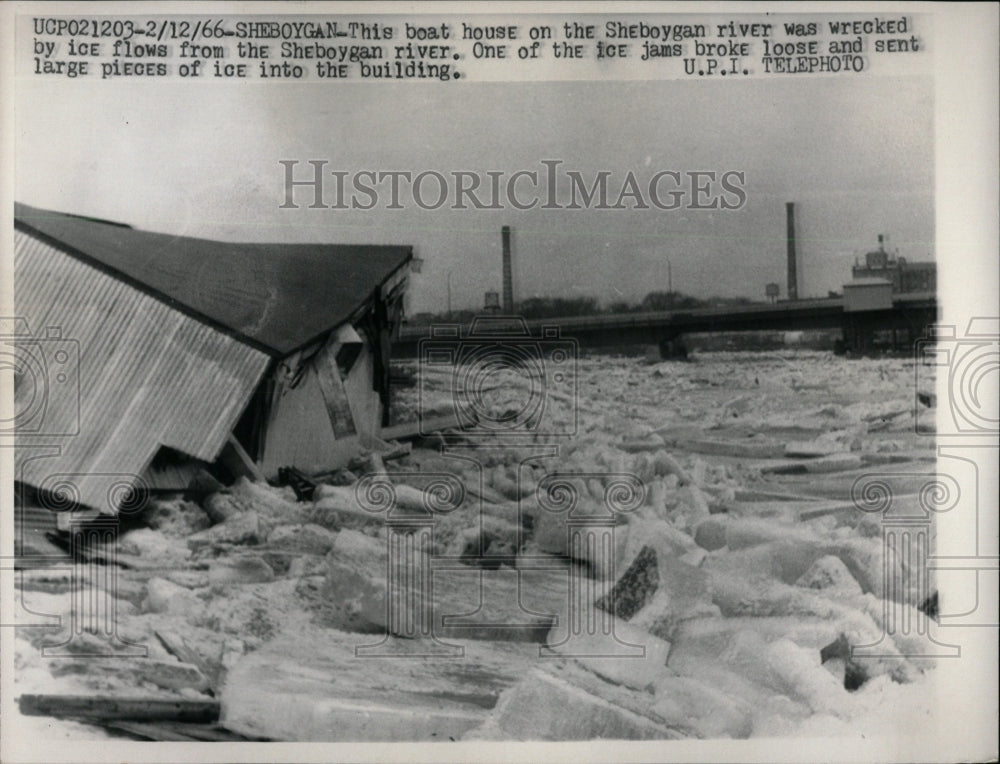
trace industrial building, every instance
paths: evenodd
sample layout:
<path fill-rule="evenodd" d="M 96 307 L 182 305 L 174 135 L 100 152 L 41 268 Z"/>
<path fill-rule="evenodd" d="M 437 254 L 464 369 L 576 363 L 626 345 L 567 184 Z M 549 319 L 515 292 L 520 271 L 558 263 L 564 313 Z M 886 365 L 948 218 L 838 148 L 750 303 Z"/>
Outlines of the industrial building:
<path fill-rule="evenodd" d="M 936 263 L 931 261 L 909 262 L 903 257 L 891 255 L 884 249 L 884 235 L 878 235 L 879 246 L 877 250 L 866 253 L 864 263 L 856 261 L 852 268 L 852 279 L 883 279 L 892 284 L 892 294 L 910 294 L 926 292 L 931 293 L 936 291 Z"/>
<path fill-rule="evenodd" d="M 376 445 L 388 413 L 388 355 L 391 338 L 399 323 L 413 249 L 406 246 L 230 243 L 140 231 L 126 225 L 36 209 L 15 205 L 16 321 L 4 332 L 15 357 L 15 429 L 21 482 L 44 491 L 58 489 L 79 504 L 106 511 L 117 511 L 123 482 L 156 482 L 156 465 L 179 457 L 204 464 L 237 463 L 253 474 L 271 478 L 285 465 L 312 473 L 339 468 L 361 448 Z"/>

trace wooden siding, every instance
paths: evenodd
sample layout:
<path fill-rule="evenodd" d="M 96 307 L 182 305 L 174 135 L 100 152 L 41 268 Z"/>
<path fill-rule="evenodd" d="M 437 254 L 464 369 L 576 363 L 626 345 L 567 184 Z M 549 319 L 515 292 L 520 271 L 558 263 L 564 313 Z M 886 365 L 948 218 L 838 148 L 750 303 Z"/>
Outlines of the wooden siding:
<path fill-rule="evenodd" d="M 270 406 L 261 469 L 268 478 L 274 478 L 281 467 L 293 466 L 307 473 L 319 473 L 343 467 L 363 447 L 372 448 L 381 431 L 381 406 L 377 392 L 373 388 L 374 363 L 372 349 L 349 324 L 330 334 L 322 347 L 303 362 L 301 353 L 285 359 L 275 372 L 274 394 Z M 360 351 L 346 378 L 342 379 L 335 358 L 343 343 L 361 343 Z M 302 363 L 301 377 L 292 385 L 293 372 Z M 342 437 L 337 437 L 338 427 L 343 430 Z"/>
<path fill-rule="evenodd" d="M 40 429 L 19 432 L 16 441 L 19 448 L 41 443 L 61 445 L 62 453 L 58 458 L 36 461 L 46 467 L 43 474 L 25 474 L 25 480 L 40 487 L 55 474 L 70 475 L 82 503 L 107 511 L 109 475 L 140 476 L 162 445 L 209 462 L 215 458 L 270 362 L 268 356 L 189 317 L 161 301 L 102 272 L 21 231 L 15 231 L 15 314 L 27 319 L 33 338 L 44 338 L 48 327 L 58 327 L 63 339 L 18 343 L 43 357 L 51 355 L 56 342 L 71 343 L 69 374 L 62 385 L 54 381 L 55 365 L 47 367 L 46 408 Z M 15 395 L 32 393 L 29 385 L 21 385 Z M 73 348 L 78 348 L 78 378 L 74 366 Z M 28 404 L 17 399 L 18 411 Z"/>
<path fill-rule="evenodd" d="M 380 434 L 382 409 L 377 391 L 373 389 L 374 367 L 374 358 L 371 348 L 366 344 L 344 381 L 344 385 L 359 441 L 365 447 L 372 447 Z"/>
<path fill-rule="evenodd" d="M 263 473 L 269 478 L 276 478 L 279 468 L 293 466 L 307 473 L 321 472 L 349 457 L 348 444 L 337 440 L 325 406 L 316 371 L 312 364 L 307 363 L 297 384 L 292 388 L 289 378 L 280 367 L 276 374 L 276 382 L 266 430 L 264 452 L 260 462 Z"/>
<path fill-rule="evenodd" d="M 346 385 L 342 379 L 334 357 L 341 346 L 340 337 L 346 333 L 342 330 L 332 333 L 321 348 L 304 361 L 299 353 L 285 359 L 275 372 L 272 398 L 265 433 L 265 446 L 260 468 L 266 477 L 274 479 L 281 467 L 292 466 L 311 474 L 328 471 L 345 466 L 352 456 L 357 454 L 359 441 L 353 416 L 357 403 L 350 400 Z M 301 377 L 292 386 L 293 372 L 301 364 Z M 359 353 L 358 364 L 371 351 L 364 345 Z M 378 400 L 370 384 L 366 396 Z M 345 431 L 338 439 L 337 426 Z M 335 402 L 335 411 L 331 412 L 330 402 Z M 337 397 L 336 401 L 326 399 L 331 396 Z M 349 335 L 357 337 L 351 329 Z M 328 390 L 324 396 L 324 383 Z"/>

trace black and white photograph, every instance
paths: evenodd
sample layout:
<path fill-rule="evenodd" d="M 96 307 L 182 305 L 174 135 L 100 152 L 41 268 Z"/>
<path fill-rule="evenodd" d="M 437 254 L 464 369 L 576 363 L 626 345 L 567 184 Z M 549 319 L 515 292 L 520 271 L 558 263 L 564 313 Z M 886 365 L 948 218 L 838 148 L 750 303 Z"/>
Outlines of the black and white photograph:
<path fill-rule="evenodd" d="M 0 284 L 0 467 L 3 471 L 0 754 L 4 761 L 997 761 L 999 314 L 998 298 L 998 7 L 941 3 L 73 3 L 9 2 L 2 10 L 4 240 Z"/>

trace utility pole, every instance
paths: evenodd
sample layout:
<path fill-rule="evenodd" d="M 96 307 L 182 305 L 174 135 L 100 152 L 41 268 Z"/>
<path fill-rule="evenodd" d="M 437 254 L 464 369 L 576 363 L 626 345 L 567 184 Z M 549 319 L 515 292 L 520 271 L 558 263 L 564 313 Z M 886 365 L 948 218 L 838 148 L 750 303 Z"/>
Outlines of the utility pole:
<path fill-rule="evenodd" d="M 512 315 L 514 311 L 514 304 L 512 280 L 512 268 L 510 238 L 511 232 L 510 226 L 502 226 L 502 288 L 503 310 L 506 315 Z"/>
<path fill-rule="evenodd" d="M 788 202 L 786 205 L 787 227 L 787 295 L 789 301 L 798 300 L 798 285 L 797 262 L 794 211 L 795 206 L 793 202 Z"/>
<path fill-rule="evenodd" d="M 668 284 L 667 295 L 667 308 L 672 310 L 674 302 L 674 298 L 672 284 L 672 268 L 670 258 L 665 258 L 667 266 L 667 280 Z"/>
<path fill-rule="evenodd" d="M 452 314 L 452 303 L 451 280 L 452 271 L 448 270 L 446 278 L 447 284 L 447 312 L 449 319 Z"/>

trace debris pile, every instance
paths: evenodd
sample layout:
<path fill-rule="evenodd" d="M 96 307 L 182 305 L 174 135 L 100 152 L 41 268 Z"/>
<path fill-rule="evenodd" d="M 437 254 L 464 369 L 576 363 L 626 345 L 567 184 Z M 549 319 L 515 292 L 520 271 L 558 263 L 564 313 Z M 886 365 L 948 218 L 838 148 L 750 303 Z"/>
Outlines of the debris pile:
<path fill-rule="evenodd" d="M 902 361 L 849 361 L 801 351 L 792 353 L 712 353 L 689 365 L 597 357 L 577 361 L 574 394 L 560 388 L 530 440 L 509 446 L 455 429 L 318 479 L 287 471 L 284 488 L 244 479 L 194 500 L 155 498 L 142 523 L 121 533 L 104 561 L 116 570 L 101 614 L 113 613 L 110 631 L 82 634 L 72 569 L 40 568 L 20 573 L 21 624 L 17 638 L 17 682 L 22 712 L 82 720 L 127 734 L 165 739 L 376 740 L 532 740 L 732 738 L 802 734 L 875 734 L 927 709 L 922 688 L 935 646 L 927 630 L 902 625 L 928 621 L 932 591 L 921 563 L 933 542 L 933 526 L 897 538 L 888 557 L 881 510 L 890 505 L 920 510 L 923 487 L 934 474 L 933 443 L 911 391 L 913 368 Z"/>

